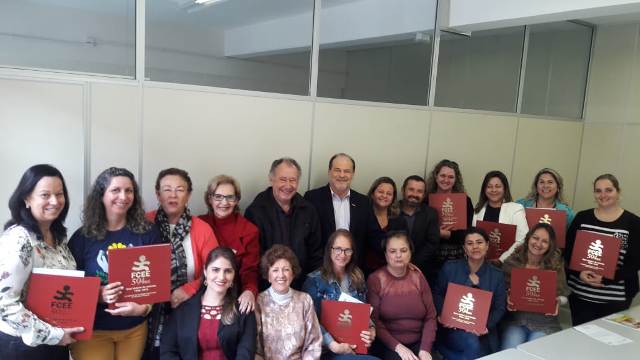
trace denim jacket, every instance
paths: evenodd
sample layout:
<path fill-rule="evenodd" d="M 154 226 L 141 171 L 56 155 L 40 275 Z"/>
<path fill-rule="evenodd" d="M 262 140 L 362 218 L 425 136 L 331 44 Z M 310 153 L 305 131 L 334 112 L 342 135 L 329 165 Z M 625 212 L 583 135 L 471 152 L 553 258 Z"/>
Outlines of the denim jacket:
<path fill-rule="evenodd" d="M 308 274 L 303 286 L 303 291 L 309 294 L 312 298 L 318 319 L 321 320 L 321 300 L 338 300 L 342 292 L 340 284 L 336 279 L 326 280 L 322 277 L 320 270 L 317 270 L 309 274 Z M 348 295 L 349 295 L 365 303 L 366 303 L 366 291 L 358 291 L 353 287 L 349 278 L 347 277 L 348 286 L 349 290 Z M 331 334 L 321 325 L 321 329 L 323 337 L 323 343 L 326 347 L 334 340 Z"/>

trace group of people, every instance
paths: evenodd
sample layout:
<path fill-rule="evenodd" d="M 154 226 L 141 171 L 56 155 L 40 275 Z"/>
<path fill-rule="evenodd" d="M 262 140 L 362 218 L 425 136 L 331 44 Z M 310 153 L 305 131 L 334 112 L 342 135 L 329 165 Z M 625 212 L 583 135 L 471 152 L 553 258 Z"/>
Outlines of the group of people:
<path fill-rule="evenodd" d="M 549 314 L 515 311 L 509 297 L 510 277 L 514 267 L 557 271 L 557 306 L 569 302 L 574 326 L 627 308 L 638 291 L 638 271 L 640 267 L 640 218 L 620 206 L 620 186 L 614 175 L 604 174 L 594 180 L 595 208 L 575 213 L 563 200 L 563 180 L 556 171 L 546 168 L 535 174 L 530 194 L 514 203 L 506 176 L 498 170 L 486 174 L 476 206 L 467 195 L 467 230 L 438 225 L 438 213 L 427 204 L 429 193 L 466 193 L 458 163 L 446 159 L 438 163 L 426 178 L 410 175 L 401 186 L 402 201 L 391 177 L 376 178 L 366 196 L 350 188 L 356 167 L 353 158 L 341 152 L 329 159 L 328 185 L 298 194 L 301 167 L 291 157 L 274 160 L 268 176 L 271 186 L 256 196 L 242 216 L 238 205 L 242 195 L 237 180 L 222 174 L 210 180 L 203 198 L 209 213 L 193 217 L 188 206 L 194 187 L 187 171 L 171 167 L 159 173 L 154 185 L 159 207 L 145 213 L 135 175 L 123 168 L 108 168 L 97 177 L 84 203 L 81 227 L 68 239 L 64 222 L 70 205 L 63 175 L 51 165 L 34 165 L 25 172 L 9 201 L 11 216 L 0 239 L 0 358 L 41 359 L 90 359 L 382 359 L 429 360 L 436 349 L 445 359 L 473 359 L 559 330 L 558 310 Z M 25 307 L 29 277 L 33 268 L 76 269 L 101 280 L 92 339 L 76 341 L 74 335 L 86 329 L 57 327 L 38 318 Z M 171 243 L 171 297 L 168 303 L 148 304 L 118 300 L 124 286 L 118 282 L 109 283 L 108 251 L 114 248 Z M 320 324 L 322 300 L 338 300 L 344 294 L 373 307 L 368 327 L 359 334 L 370 355 L 355 354 L 356 345 L 338 341 Z M 445 326 L 440 318 L 449 282 L 492 292 L 492 298 L 486 328 L 478 333 Z M 577 230 L 596 231 L 621 238 L 621 249 L 613 281 L 591 271 L 576 272 L 567 268 Z M 497 259 L 487 259 L 490 237 L 474 225 L 481 220 L 517 225 L 516 242 Z M 527 225 L 524 207 L 553 208 L 567 212 L 567 234 L 564 252 L 557 246 L 555 230 L 548 224 Z"/>

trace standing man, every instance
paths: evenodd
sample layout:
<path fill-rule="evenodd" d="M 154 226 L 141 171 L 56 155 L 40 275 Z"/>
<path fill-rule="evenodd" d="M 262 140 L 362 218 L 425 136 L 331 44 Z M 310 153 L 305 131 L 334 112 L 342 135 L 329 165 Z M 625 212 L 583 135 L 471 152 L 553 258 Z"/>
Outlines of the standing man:
<path fill-rule="evenodd" d="M 438 222 L 438 216 L 436 210 L 427 206 L 423 202 L 426 192 L 426 184 L 424 179 L 417 175 L 412 175 L 405 179 L 402 188 L 403 198 L 400 202 L 401 215 L 405 218 L 408 226 L 409 234 L 414 246 L 414 252 L 412 258 L 412 263 L 419 267 L 429 282 L 433 285 L 434 278 L 437 271 L 435 268 L 435 257 L 439 244 L 440 230 Z"/>
<path fill-rule="evenodd" d="M 350 188 L 355 171 L 355 162 L 352 157 L 344 153 L 339 153 L 332 156 L 329 162 L 328 173 L 329 184 L 306 192 L 304 198 L 313 204 L 320 219 L 323 247 L 331 234 L 338 229 L 346 229 L 352 233 L 356 248 L 355 259 L 362 269 L 367 239 L 379 238 L 376 234 L 375 218 L 368 197 Z"/>
<path fill-rule="evenodd" d="M 294 280 L 291 286 L 299 291 L 307 274 L 318 268 L 322 264 L 323 254 L 319 220 L 313 205 L 308 202 L 297 192 L 301 171 L 299 164 L 292 158 L 285 157 L 276 160 L 272 163 L 269 174 L 270 187 L 258 194 L 254 200 L 245 211 L 245 217 L 259 228 L 260 236 L 260 250 L 262 256 L 273 244 L 282 244 L 290 247 L 296 255 L 302 269 L 301 273 Z M 263 280 L 259 283 L 261 292 L 269 286 L 267 282 Z"/>

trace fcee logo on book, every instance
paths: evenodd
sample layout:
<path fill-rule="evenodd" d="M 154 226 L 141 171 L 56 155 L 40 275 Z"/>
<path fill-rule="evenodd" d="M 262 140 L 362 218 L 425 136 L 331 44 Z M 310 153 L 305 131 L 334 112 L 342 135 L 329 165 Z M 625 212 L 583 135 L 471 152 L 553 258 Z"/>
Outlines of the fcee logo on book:
<path fill-rule="evenodd" d="M 137 261 L 134 261 L 131 270 L 132 270 L 131 275 L 131 283 L 137 285 L 150 284 L 151 271 L 149 265 L 152 263 L 146 259 L 145 255 L 140 255 Z"/>
<path fill-rule="evenodd" d="M 460 300 L 458 306 L 458 311 L 465 314 L 469 315 L 473 315 L 475 300 L 472 293 L 467 293 L 467 295 L 464 295 Z"/>
<path fill-rule="evenodd" d="M 350 327 L 352 323 L 352 316 L 349 309 L 345 309 L 342 313 L 338 314 L 338 325 L 346 327 Z"/>
<path fill-rule="evenodd" d="M 454 204 L 452 200 L 451 200 L 448 196 L 442 204 L 442 215 L 445 216 L 453 216 L 454 214 Z"/>
<path fill-rule="evenodd" d="M 490 242 L 496 245 L 499 245 L 501 242 L 501 238 L 502 234 L 498 228 L 494 228 L 489 234 Z"/>
<path fill-rule="evenodd" d="M 543 223 L 551 225 L 552 223 L 552 219 L 548 214 L 544 214 L 544 216 L 539 219 L 539 223 Z"/>
<path fill-rule="evenodd" d="M 527 280 L 526 286 L 525 288 L 526 296 L 531 297 L 540 297 L 541 293 L 540 286 L 541 283 L 537 275 L 533 275 L 532 277 Z"/>
<path fill-rule="evenodd" d="M 599 240 L 592 241 L 587 250 L 587 258 L 595 260 L 599 262 L 603 254 L 603 249 L 604 245 L 603 245 L 601 240 L 597 239 Z"/>
<path fill-rule="evenodd" d="M 73 300 L 72 297 L 75 294 L 72 290 L 70 285 L 64 285 L 62 290 L 56 290 L 56 293 L 52 296 L 53 300 L 50 305 L 53 312 L 58 312 L 67 311 L 72 309 Z"/>

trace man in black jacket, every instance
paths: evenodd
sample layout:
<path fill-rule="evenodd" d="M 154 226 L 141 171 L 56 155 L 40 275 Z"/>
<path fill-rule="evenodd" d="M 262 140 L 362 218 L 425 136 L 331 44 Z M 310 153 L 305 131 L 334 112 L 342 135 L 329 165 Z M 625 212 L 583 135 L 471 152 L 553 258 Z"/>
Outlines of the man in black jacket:
<path fill-rule="evenodd" d="M 320 220 L 323 246 L 331 234 L 338 229 L 345 229 L 351 231 L 354 239 L 356 251 L 355 258 L 362 268 L 367 240 L 372 239 L 378 239 L 376 222 L 368 197 L 350 188 L 355 171 L 355 162 L 352 157 L 344 153 L 339 153 L 332 156 L 329 162 L 328 173 L 329 184 L 306 192 L 304 198 L 313 204 L 318 214 Z"/>
<path fill-rule="evenodd" d="M 425 196 L 426 184 L 424 179 L 417 175 L 412 175 L 405 179 L 402 187 L 403 199 L 400 203 L 401 215 L 406 219 L 410 237 L 414 245 L 414 252 L 412 255 L 412 263 L 419 267 L 427 279 L 432 279 L 436 269 L 434 268 L 435 256 L 439 245 L 440 237 L 437 212 L 433 208 L 426 206 L 423 202 Z"/>
<path fill-rule="evenodd" d="M 296 255 L 300 264 L 302 271 L 290 286 L 296 289 L 300 289 L 307 274 L 318 268 L 322 264 L 323 253 L 319 220 L 315 208 L 297 192 L 301 171 L 299 164 L 294 159 L 285 157 L 276 160 L 272 163 L 269 175 L 270 187 L 258 194 L 254 200 L 245 211 L 245 217 L 259 228 L 260 236 L 260 251 L 262 256 L 273 244 L 282 244 L 290 247 Z M 261 280 L 259 286 L 261 291 L 268 288 L 269 284 L 265 280 Z"/>

